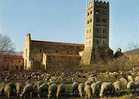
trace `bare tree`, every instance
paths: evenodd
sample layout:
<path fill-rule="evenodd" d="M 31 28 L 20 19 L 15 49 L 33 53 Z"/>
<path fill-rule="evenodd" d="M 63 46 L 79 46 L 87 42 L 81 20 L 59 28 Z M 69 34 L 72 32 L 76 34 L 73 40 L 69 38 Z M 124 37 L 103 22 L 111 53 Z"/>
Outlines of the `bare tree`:
<path fill-rule="evenodd" d="M 135 49 L 139 48 L 139 44 L 136 42 L 130 42 L 129 44 L 128 42 L 128 47 L 125 49 L 128 50 L 126 51 Z"/>
<path fill-rule="evenodd" d="M 6 52 L 14 52 L 15 49 L 14 44 L 11 39 L 7 36 L 0 34 L 0 51 L 3 52 L 3 51 Z"/>

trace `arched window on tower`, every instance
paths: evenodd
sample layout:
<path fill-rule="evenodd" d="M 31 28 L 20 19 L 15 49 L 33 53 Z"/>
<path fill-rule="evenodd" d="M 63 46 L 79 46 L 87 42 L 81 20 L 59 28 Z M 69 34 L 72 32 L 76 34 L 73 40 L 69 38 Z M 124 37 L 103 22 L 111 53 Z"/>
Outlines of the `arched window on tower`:
<path fill-rule="evenodd" d="M 101 28 L 96 28 L 96 33 L 101 33 Z"/>
<path fill-rule="evenodd" d="M 105 19 L 104 17 L 102 20 L 103 23 L 106 23 L 107 21 L 106 17 Z"/>
<path fill-rule="evenodd" d="M 103 32 L 104 33 L 106 33 L 106 29 L 104 27 Z"/>
<path fill-rule="evenodd" d="M 100 10 L 96 10 L 95 13 L 96 15 L 100 13 Z"/>
<path fill-rule="evenodd" d="M 92 21 L 92 19 L 90 19 L 90 24 Z"/>
<path fill-rule="evenodd" d="M 87 14 L 89 17 L 89 12 Z"/>
<path fill-rule="evenodd" d="M 92 11 L 90 11 L 91 16 L 92 15 Z"/>
<path fill-rule="evenodd" d="M 99 44 L 99 40 L 97 38 L 96 42 L 97 46 Z"/>
<path fill-rule="evenodd" d="M 89 20 L 87 20 L 87 24 L 89 24 Z"/>

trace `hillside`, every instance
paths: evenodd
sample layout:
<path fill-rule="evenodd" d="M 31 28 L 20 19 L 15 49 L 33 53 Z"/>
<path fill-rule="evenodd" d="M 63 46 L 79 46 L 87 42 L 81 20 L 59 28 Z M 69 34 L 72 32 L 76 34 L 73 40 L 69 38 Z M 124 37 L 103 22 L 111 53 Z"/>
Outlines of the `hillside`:
<path fill-rule="evenodd" d="M 129 51 L 124 52 L 125 55 L 139 55 L 139 48 L 136 48 L 138 49 L 134 49 Z"/>
<path fill-rule="evenodd" d="M 136 67 L 139 69 L 139 48 L 135 49 L 128 51 L 124 53 L 134 65 Z"/>

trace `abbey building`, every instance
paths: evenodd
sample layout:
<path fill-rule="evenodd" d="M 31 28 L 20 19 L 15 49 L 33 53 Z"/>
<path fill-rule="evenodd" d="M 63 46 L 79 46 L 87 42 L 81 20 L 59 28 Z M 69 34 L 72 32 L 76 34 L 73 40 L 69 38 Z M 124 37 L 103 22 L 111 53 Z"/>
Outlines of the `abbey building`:
<path fill-rule="evenodd" d="M 106 57 L 107 57 L 111 58 L 112 52 L 112 51 L 109 47 L 109 2 L 104 1 L 100 0 L 88 0 L 87 3 L 86 11 L 85 28 L 85 32 L 84 30 L 85 37 L 84 44 L 76 44 L 70 43 L 56 42 L 44 41 L 32 40 L 31 35 L 32 34 L 27 34 L 25 38 L 24 47 L 24 68 L 27 70 L 35 70 L 40 69 L 47 70 L 48 68 L 57 69 L 63 68 L 66 69 L 72 66 L 76 66 L 82 64 L 88 65 L 91 64 L 96 63 L 102 60 L 105 61 Z"/>
<path fill-rule="evenodd" d="M 79 54 L 80 51 L 83 51 L 84 47 L 84 45 L 82 44 L 76 44 L 68 43 L 56 42 L 44 41 L 32 40 L 30 34 L 27 34 L 25 38 L 24 56 L 24 68 L 28 70 L 32 70 L 41 69 L 45 70 L 49 68 L 56 69 L 58 70 L 63 67 L 67 68 L 73 65 L 75 66 L 80 64 L 80 60 L 81 58 Z"/>

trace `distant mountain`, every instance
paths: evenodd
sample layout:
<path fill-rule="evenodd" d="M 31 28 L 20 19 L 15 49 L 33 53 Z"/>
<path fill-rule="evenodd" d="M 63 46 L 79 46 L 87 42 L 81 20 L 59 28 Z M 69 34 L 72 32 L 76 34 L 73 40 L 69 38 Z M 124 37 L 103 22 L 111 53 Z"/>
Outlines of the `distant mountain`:
<path fill-rule="evenodd" d="M 124 52 L 124 54 L 128 56 L 129 55 L 139 55 L 139 48 L 135 49 Z"/>

